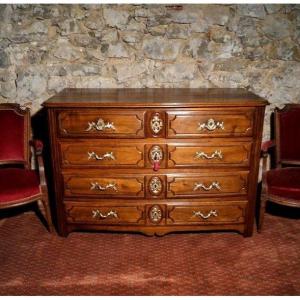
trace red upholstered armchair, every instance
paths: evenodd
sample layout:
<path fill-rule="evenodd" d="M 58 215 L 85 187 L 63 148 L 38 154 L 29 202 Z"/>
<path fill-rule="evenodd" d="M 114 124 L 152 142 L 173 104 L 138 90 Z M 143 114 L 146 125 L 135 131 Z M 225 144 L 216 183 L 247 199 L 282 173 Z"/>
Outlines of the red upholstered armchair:
<path fill-rule="evenodd" d="M 38 165 L 38 171 L 31 169 L 31 155 L 30 138 L 31 134 L 30 117 L 30 113 L 29 109 L 22 110 L 18 104 L 0 104 L 0 209 L 6 209 L 37 201 L 38 206 L 46 220 L 48 224 L 50 233 L 54 228 L 52 223 L 49 205 L 47 184 L 45 178 L 42 154 L 43 144 L 39 141 L 31 141 Z"/>
<path fill-rule="evenodd" d="M 262 147 L 263 165 L 262 184 L 261 203 L 258 224 L 258 231 L 261 232 L 263 222 L 266 203 L 268 201 L 274 202 L 278 204 L 293 207 L 300 207 L 300 104 L 288 104 L 281 110 L 276 108 L 274 113 L 275 123 L 275 140 L 263 143 Z M 267 159 L 269 150 L 273 147 L 275 147 L 275 153 L 276 165 L 275 169 L 267 170 Z"/>

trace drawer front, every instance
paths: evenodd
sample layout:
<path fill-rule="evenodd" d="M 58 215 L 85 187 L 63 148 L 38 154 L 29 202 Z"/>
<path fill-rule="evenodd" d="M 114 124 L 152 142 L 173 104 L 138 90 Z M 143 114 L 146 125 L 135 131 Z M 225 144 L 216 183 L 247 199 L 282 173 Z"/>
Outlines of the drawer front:
<path fill-rule="evenodd" d="M 110 177 L 106 176 L 96 177 L 92 176 L 88 177 L 75 175 L 64 175 L 64 186 L 65 196 L 69 197 L 80 196 L 88 196 L 100 198 L 103 197 L 119 198 L 117 197 L 136 198 L 144 198 L 144 176 L 137 176 L 133 177 L 119 176 Z"/>
<path fill-rule="evenodd" d="M 135 224 L 141 224 L 145 223 L 144 216 L 144 206 L 133 206 L 104 205 L 106 206 L 98 205 L 93 205 L 93 206 L 82 203 L 80 204 L 70 202 L 72 203 L 65 203 L 65 210 L 67 222 L 71 223 L 94 224 L 118 225 Z"/>
<path fill-rule="evenodd" d="M 230 223 L 243 223 L 245 220 L 246 206 L 246 202 L 241 202 L 237 204 L 230 203 L 228 204 L 221 204 L 215 203 L 196 205 L 182 205 L 168 206 L 168 216 L 167 223 L 176 225 L 191 224 L 202 224 L 209 223 L 207 224 Z"/>
<path fill-rule="evenodd" d="M 209 145 L 205 144 L 191 145 L 175 145 L 171 144 L 168 148 L 169 156 L 168 163 L 168 167 L 192 167 L 213 165 L 220 166 L 224 166 L 228 165 L 233 166 L 247 166 L 249 165 L 251 150 L 251 143 L 247 142 L 233 143 L 227 144 L 223 141 L 218 143 Z"/>
<path fill-rule="evenodd" d="M 236 111 L 224 110 L 220 111 L 196 111 L 168 112 L 168 127 L 167 131 L 168 137 L 177 137 L 188 138 L 204 136 L 217 137 L 251 136 L 252 136 L 253 132 L 254 109 Z"/>
<path fill-rule="evenodd" d="M 198 197 L 217 196 L 240 195 L 244 195 L 247 193 L 248 177 L 248 172 L 236 172 L 227 174 L 225 173 L 221 173 L 195 174 L 194 176 L 181 174 L 173 176 L 168 177 L 167 190 L 167 198 L 188 197 Z"/>
<path fill-rule="evenodd" d="M 128 144 L 119 145 L 119 146 L 115 143 L 106 142 L 106 143 L 93 142 L 75 143 L 68 143 L 62 142 L 60 145 L 61 151 L 61 155 L 62 165 L 65 167 L 77 166 L 114 167 L 144 167 L 144 145 Z"/>
<path fill-rule="evenodd" d="M 144 137 L 144 111 L 130 112 L 124 112 L 124 110 L 116 111 L 92 110 L 84 111 L 86 110 L 74 110 L 70 111 L 63 111 L 59 112 L 57 117 L 58 121 L 58 132 L 60 136 L 69 137 L 75 136 L 105 138 L 111 137 L 128 138 L 139 138 Z"/>

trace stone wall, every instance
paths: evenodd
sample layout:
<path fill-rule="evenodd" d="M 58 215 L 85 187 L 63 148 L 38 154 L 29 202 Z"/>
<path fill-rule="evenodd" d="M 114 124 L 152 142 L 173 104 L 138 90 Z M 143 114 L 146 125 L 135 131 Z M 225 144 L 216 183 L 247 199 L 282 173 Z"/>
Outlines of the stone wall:
<path fill-rule="evenodd" d="M 300 5 L 260 5 L 205 5 L 199 4 L 177 6 L 155 5 L 39 5 L 0 5 L 0 102 L 17 102 L 31 106 L 33 113 L 40 109 L 40 104 L 49 97 L 66 87 L 115 87 L 120 88 L 135 87 L 139 88 L 152 87 L 243 87 L 269 100 L 271 104 L 267 110 L 264 138 L 268 138 L 269 130 L 269 113 L 273 108 L 287 102 L 300 102 Z"/>

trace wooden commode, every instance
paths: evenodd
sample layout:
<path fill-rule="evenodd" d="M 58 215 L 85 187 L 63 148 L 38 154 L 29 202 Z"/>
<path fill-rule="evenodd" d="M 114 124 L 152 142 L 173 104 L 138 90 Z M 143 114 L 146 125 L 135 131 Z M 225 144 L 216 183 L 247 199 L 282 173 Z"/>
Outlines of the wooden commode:
<path fill-rule="evenodd" d="M 260 150 L 264 113 L 266 101 L 253 94 L 242 89 L 174 89 L 66 89 L 43 103 L 47 107 L 50 132 L 53 175 L 59 234 L 65 236 L 71 231 L 80 230 L 138 231 L 148 235 L 162 235 L 169 232 L 180 231 L 235 230 L 247 236 L 252 236 L 253 228 Z"/>

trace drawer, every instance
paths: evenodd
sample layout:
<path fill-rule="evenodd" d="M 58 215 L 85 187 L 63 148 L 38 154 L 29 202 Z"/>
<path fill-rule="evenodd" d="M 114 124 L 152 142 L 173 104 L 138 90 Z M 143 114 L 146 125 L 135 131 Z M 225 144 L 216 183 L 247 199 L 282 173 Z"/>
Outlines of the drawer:
<path fill-rule="evenodd" d="M 244 195 L 247 193 L 248 177 L 249 172 L 244 172 L 210 173 L 202 174 L 194 174 L 193 176 L 184 174 L 180 174 L 168 177 L 167 190 L 167 198 L 188 197 L 198 197 L 217 196 L 240 195 Z"/>
<path fill-rule="evenodd" d="M 177 137 L 178 138 L 189 138 L 205 136 L 216 137 L 252 136 L 253 132 L 254 109 L 228 110 L 227 109 L 217 110 L 213 110 L 207 111 L 181 111 L 167 112 L 168 120 L 167 136 L 171 138 Z"/>
<path fill-rule="evenodd" d="M 124 138 L 139 138 L 144 137 L 144 111 L 127 112 L 123 110 L 109 110 L 83 109 L 81 110 L 59 111 L 57 117 L 58 123 L 58 135 L 65 137 L 71 137 L 75 136 L 105 138 L 113 137 Z"/>
<path fill-rule="evenodd" d="M 89 142 L 85 141 L 81 143 L 73 141 L 75 142 L 61 142 L 60 145 L 62 166 L 66 167 L 77 166 L 106 167 L 144 167 L 144 144 L 124 144 L 120 145 L 116 142 L 104 141 L 106 142 Z"/>
<path fill-rule="evenodd" d="M 94 205 L 92 206 L 84 203 L 75 203 L 69 202 L 65 204 L 65 210 L 67 222 L 71 223 L 94 224 L 119 225 L 134 224 L 141 224 L 145 223 L 144 218 L 144 207 L 142 206 L 111 205 Z"/>
<path fill-rule="evenodd" d="M 68 175 L 64 174 L 64 187 L 65 196 L 70 197 L 78 196 L 95 197 L 99 198 L 104 197 L 119 198 L 117 197 L 134 198 L 144 198 L 144 176 L 134 176 L 130 177 L 126 176 L 112 176 L 114 177 L 106 176 L 90 176 Z"/>
<path fill-rule="evenodd" d="M 215 143 L 171 144 L 168 147 L 169 156 L 168 161 L 168 167 L 192 167 L 213 165 L 220 166 L 249 166 L 251 150 L 251 142 L 230 142 L 220 141 Z"/>
<path fill-rule="evenodd" d="M 226 223 L 242 223 L 245 221 L 245 217 L 247 202 L 231 203 L 225 204 L 215 203 L 211 203 L 195 205 L 180 205 L 168 206 L 168 214 L 167 223 L 176 225 L 191 224 L 201 224 L 205 223 L 209 224 Z"/>

